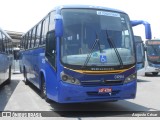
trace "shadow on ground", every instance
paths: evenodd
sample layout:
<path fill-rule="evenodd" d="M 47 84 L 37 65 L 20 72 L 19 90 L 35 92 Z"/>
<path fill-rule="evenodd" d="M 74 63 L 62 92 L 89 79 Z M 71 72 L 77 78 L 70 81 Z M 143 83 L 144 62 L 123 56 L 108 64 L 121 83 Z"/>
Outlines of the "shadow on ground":
<path fill-rule="evenodd" d="M 4 111 L 4 109 L 8 102 L 13 93 L 20 81 L 21 80 L 11 80 L 10 84 L 8 85 L 1 86 L 0 91 L 0 111 Z"/>

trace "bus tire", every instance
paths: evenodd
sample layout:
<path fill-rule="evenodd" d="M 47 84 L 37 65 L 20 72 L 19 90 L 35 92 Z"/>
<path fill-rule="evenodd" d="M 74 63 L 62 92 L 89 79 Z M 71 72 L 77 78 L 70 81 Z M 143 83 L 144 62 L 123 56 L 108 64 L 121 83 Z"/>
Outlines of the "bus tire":
<path fill-rule="evenodd" d="M 11 65 L 9 68 L 9 76 L 6 82 L 6 84 L 10 84 L 11 80 Z"/>
<path fill-rule="evenodd" d="M 49 102 L 49 99 L 47 97 L 46 88 L 46 84 L 44 76 L 42 74 L 41 79 L 41 97 L 43 100 L 44 98 L 46 102 Z"/>
<path fill-rule="evenodd" d="M 157 76 L 158 74 L 158 72 L 152 72 L 152 75 Z"/>
<path fill-rule="evenodd" d="M 145 76 L 148 76 L 148 73 L 145 73 Z"/>
<path fill-rule="evenodd" d="M 25 67 L 23 73 L 24 77 L 25 85 L 28 85 L 29 81 L 28 83 L 27 77 L 27 73 Z"/>

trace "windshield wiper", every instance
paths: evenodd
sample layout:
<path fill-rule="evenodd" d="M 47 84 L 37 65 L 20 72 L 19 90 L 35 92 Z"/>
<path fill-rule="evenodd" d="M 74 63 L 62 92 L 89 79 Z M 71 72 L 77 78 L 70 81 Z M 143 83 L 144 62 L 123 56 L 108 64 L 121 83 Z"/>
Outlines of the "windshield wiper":
<path fill-rule="evenodd" d="M 113 48 L 118 58 L 119 62 L 121 66 L 121 68 L 125 67 L 123 66 L 123 62 L 119 53 L 114 43 L 110 37 L 109 36 L 107 31 L 106 29 L 106 34 L 108 42 L 111 48 L 112 47 Z"/>
<path fill-rule="evenodd" d="M 97 44 L 100 52 L 101 54 L 102 52 L 102 50 L 100 46 L 100 42 L 97 34 L 96 32 L 96 38 L 93 44 L 91 49 L 90 50 L 89 54 L 88 54 L 83 66 L 82 67 L 83 69 L 86 65 L 87 66 L 88 63 L 90 59 L 94 49 L 95 49 L 95 47 Z"/>

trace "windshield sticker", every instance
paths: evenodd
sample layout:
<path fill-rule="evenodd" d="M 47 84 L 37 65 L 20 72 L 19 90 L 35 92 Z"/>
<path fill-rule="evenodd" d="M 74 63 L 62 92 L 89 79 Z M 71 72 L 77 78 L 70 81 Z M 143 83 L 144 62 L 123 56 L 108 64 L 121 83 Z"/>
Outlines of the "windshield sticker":
<path fill-rule="evenodd" d="M 101 11 L 97 11 L 97 15 L 109 16 L 116 17 L 120 17 L 120 14 L 118 13 L 109 12 Z"/>
<path fill-rule="evenodd" d="M 100 55 L 100 62 L 102 63 L 107 62 L 107 56 L 105 55 Z"/>
<path fill-rule="evenodd" d="M 92 57 L 97 58 L 98 57 L 98 53 L 94 53 L 93 52 Z"/>

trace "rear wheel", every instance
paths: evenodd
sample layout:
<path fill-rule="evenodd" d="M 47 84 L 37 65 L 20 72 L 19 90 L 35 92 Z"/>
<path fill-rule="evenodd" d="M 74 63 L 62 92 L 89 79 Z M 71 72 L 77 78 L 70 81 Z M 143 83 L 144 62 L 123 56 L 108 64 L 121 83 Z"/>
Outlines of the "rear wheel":
<path fill-rule="evenodd" d="M 26 69 L 25 71 L 25 67 L 23 73 L 24 77 L 25 85 L 28 85 L 27 74 Z"/>
<path fill-rule="evenodd" d="M 149 74 L 145 73 L 145 77 L 146 76 Z"/>
<path fill-rule="evenodd" d="M 158 75 L 158 72 L 152 72 L 153 75 L 156 76 Z"/>
<path fill-rule="evenodd" d="M 46 83 L 44 77 L 42 75 L 41 80 L 41 96 L 44 100 L 45 99 L 46 102 L 49 102 L 49 99 L 47 97 L 46 87 Z"/>

